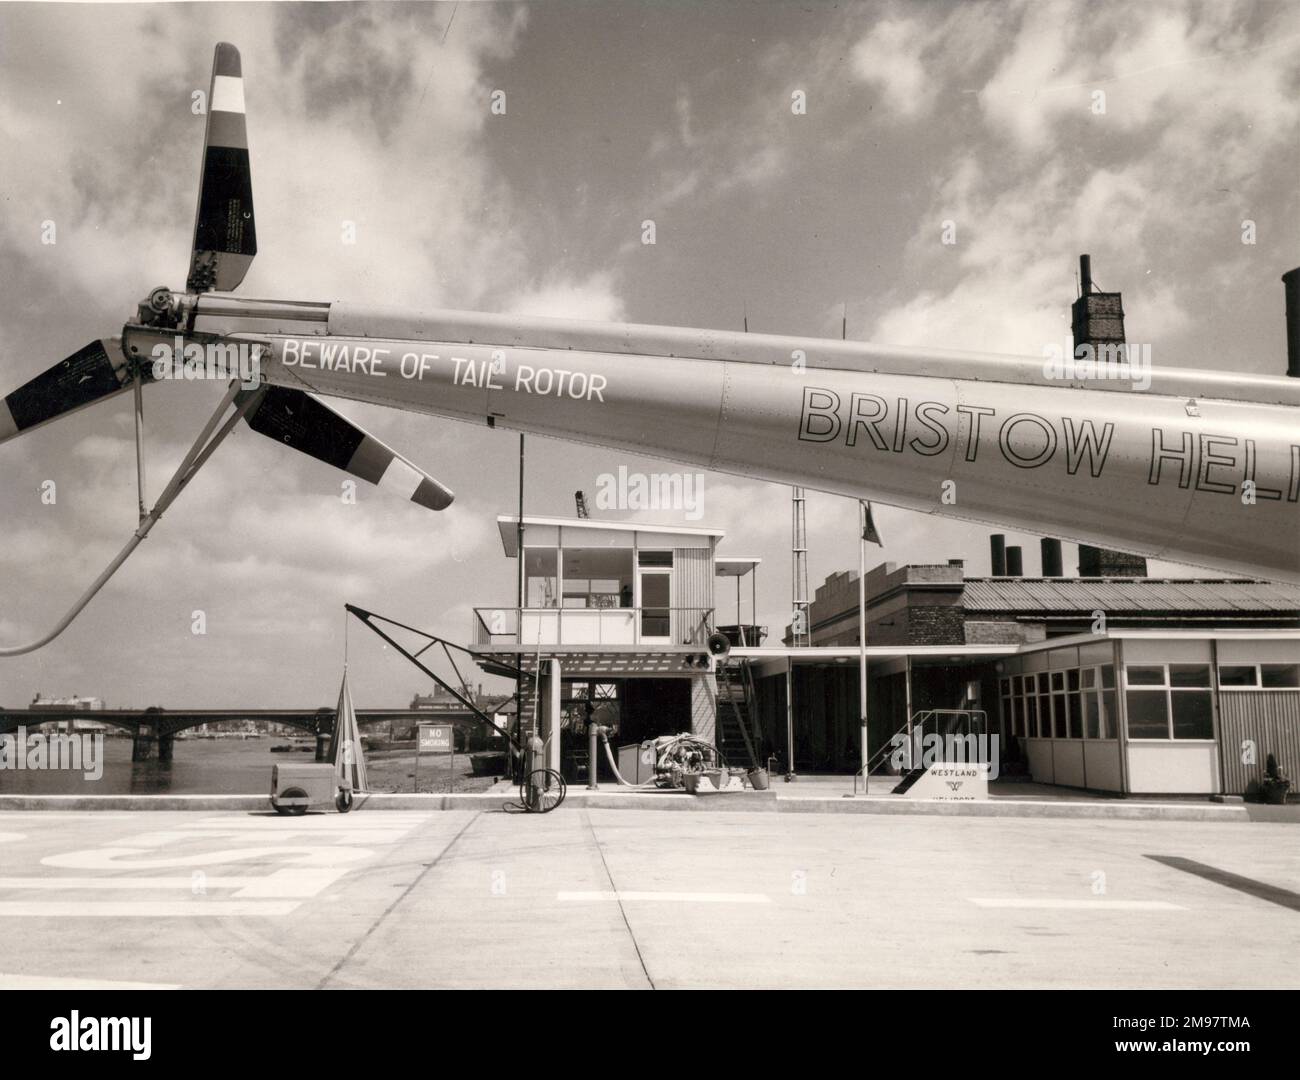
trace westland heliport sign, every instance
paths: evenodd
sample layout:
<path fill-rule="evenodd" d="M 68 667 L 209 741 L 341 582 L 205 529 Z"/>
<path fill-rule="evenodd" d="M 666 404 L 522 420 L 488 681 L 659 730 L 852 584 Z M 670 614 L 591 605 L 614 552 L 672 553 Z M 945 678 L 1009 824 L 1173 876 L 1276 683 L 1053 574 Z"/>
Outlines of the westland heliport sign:
<path fill-rule="evenodd" d="M 902 775 L 918 768 L 926 771 L 906 792 L 907 796 L 917 799 L 972 800 L 988 798 L 988 782 L 999 775 L 998 735 L 923 733 L 918 728 L 909 735 L 900 731 L 891 741 L 890 764 Z"/>

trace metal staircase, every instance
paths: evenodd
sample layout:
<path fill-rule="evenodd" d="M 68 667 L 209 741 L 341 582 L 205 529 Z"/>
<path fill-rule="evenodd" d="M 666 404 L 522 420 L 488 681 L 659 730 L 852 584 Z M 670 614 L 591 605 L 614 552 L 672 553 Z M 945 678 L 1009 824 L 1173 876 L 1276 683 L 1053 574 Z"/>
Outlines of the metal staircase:
<path fill-rule="evenodd" d="M 749 659 L 729 657 L 718 662 L 716 674 L 717 689 L 716 710 L 716 743 L 728 765 L 755 768 L 762 767 L 762 743 L 755 714 L 756 691 Z M 741 644 L 745 644 L 745 629 L 739 627 Z"/>
<path fill-rule="evenodd" d="M 909 738 L 909 750 L 916 750 L 917 744 L 913 740 L 919 735 L 922 743 L 927 735 L 947 736 L 988 735 L 988 722 L 985 710 L 973 709 L 928 709 L 917 712 L 894 733 L 894 737 L 903 736 Z M 904 794 L 928 771 L 917 762 L 902 773 L 890 794 Z M 870 775 L 879 767 L 883 766 L 895 749 L 893 737 L 878 748 L 858 774 Z M 946 753 L 941 751 L 939 760 L 947 760 Z M 904 756 L 906 760 L 911 757 L 910 753 Z"/>
<path fill-rule="evenodd" d="M 717 673 L 716 743 L 728 765 L 735 766 L 756 767 L 756 749 L 749 733 L 751 708 L 746 694 L 744 681 L 737 677 L 730 663 L 719 665 Z"/>

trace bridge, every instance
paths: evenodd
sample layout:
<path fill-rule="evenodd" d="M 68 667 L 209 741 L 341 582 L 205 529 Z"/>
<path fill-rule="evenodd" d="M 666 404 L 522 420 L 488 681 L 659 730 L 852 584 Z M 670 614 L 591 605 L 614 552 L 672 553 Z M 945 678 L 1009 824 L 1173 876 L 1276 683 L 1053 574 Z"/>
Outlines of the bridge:
<path fill-rule="evenodd" d="M 309 709 L 167 709 L 152 706 L 142 709 L 0 709 L 0 735 L 13 733 L 22 726 L 32 731 L 40 725 L 78 721 L 109 725 L 130 732 L 133 739 L 132 761 L 172 760 L 175 738 L 178 733 L 204 724 L 247 720 L 285 725 L 316 737 L 316 760 L 324 760 L 335 727 L 337 711 L 332 707 Z M 451 709 L 443 705 L 417 709 L 356 709 L 357 721 L 362 726 L 386 723 L 449 722 L 472 719 L 472 712 L 451 702 Z"/>

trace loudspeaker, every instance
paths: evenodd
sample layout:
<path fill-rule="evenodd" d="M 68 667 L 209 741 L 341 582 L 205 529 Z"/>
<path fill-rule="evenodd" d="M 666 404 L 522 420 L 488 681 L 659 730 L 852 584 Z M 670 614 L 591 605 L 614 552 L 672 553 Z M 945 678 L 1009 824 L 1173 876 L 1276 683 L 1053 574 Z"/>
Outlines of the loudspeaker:
<path fill-rule="evenodd" d="M 731 649 L 730 639 L 725 634 L 716 631 L 707 638 L 707 647 L 710 655 L 720 660 L 725 660 L 729 654 Z"/>

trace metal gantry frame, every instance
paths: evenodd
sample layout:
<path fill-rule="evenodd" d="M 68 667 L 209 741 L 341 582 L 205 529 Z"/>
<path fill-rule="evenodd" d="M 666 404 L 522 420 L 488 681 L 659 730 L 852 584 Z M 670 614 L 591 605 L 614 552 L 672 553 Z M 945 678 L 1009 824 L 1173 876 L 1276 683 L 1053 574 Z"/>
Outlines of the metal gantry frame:
<path fill-rule="evenodd" d="M 345 610 L 356 617 L 368 628 L 430 678 L 481 721 L 506 738 L 516 757 L 525 763 L 520 788 L 520 807 L 529 812 L 545 813 L 556 808 L 565 800 L 566 786 L 560 774 L 546 768 L 532 769 L 539 740 L 523 741 L 522 713 L 517 713 L 520 730 L 518 739 L 500 726 L 461 691 L 468 688 L 449 650 L 455 649 L 479 661 L 486 658 L 470 649 L 404 623 L 369 611 L 352 604 L 345 604 Z M 420 661 L 420 656 L 436 645 L 441 647 L 461 683 L 460 689 L 453 686 Z M 413 654 L 375 623 L 383 623 L 417 635 L 427 643 Z M 541 670 L 533 675 L 504 663 L 498 657 L 491 657 L 493 664 L 512 672 L 520 686 L 528 677 L 540 682 Z"/>
<path fill-rule="evenodd" d="M 436 645 L 441 646 L 461 682 L 461 690 L 467 687 L 449 650 L 456 649 L 479 661 L 482 657 L 468 648 L 445 640 L 435 635 L 349 603 L 345 605 L 345 610 L 397 651 L 484 723 L 506 738 L 517 753 L 523 754 L 523 745 L 508 730 L 499 726 L 477 705 L 419 660 L 420 656 Z M 374 622 L 382 622 L 420 636 L 428 643 L 414 653 L 410 652 Z M 530 676 L 520 668 L 514 668 L 494 657 L 494 665 L 508 668 L 521 681 Z"/>

